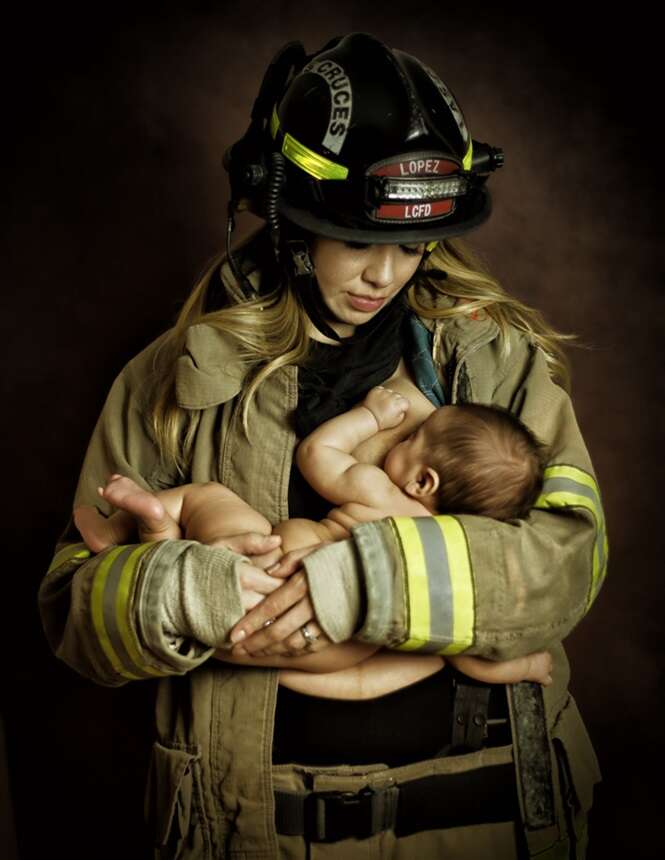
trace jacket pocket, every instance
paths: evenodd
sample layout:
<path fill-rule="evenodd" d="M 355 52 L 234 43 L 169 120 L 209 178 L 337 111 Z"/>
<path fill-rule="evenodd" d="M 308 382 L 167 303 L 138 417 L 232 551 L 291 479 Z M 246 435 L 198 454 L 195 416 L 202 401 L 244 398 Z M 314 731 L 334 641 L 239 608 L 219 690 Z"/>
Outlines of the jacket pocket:
<path fill-rule="evenodd" d="M 557 765 L 562 799 L 570 835 L 577 848 L 576 856 L 583 857 L 587 839 L 587 814 L 592 807 L 594 787 L 602 778 L 598 762 L 587 732 L 573 698 L 569 696 L 568 702 L 562 711 L 552 731 L 552 738 Z"/>
<path fill-rule="evenodd" d="M 210 856 L 207 823 L 203 814 L 200 758 L 197 750 L 190 748 L 168 748 L 155 741 L 153 747 L 145 803 L 145 817 L 152 834 L 157 857 L 167 860 L 185 860 L 189 858 L 206 858 Z"/>

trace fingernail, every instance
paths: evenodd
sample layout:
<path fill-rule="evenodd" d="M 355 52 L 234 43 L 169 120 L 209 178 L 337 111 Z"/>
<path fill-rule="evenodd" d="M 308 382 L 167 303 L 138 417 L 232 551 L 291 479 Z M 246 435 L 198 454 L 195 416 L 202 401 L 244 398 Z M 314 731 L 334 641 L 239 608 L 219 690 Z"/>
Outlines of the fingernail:
<path fill-rule="evenodd" d="M 231 642 L 236 643 L 241 641 L 246 638 L 246 633 L 244 629 L 240 629 L 231 634 Z"/>

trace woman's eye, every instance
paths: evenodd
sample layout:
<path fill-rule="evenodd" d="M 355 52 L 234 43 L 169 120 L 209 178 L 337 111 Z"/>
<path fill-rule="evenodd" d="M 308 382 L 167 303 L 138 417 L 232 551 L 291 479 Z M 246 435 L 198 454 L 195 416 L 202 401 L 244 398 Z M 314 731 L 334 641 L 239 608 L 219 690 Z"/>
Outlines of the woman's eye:
<path fill-rule="evenodd" d="M 366 243 L 357 242 L 351 241 L 345 241 L 345 245 L 349 248 L 355 250 L 364 250 L 370 246 Z"/>
<path fill-rule="evenodd" d="M 424 244 L 420 244 L 415 246 L 404 245 L 400 245 L 401 250 L 406 254 L 411 256 L 420 255 L 424 252 Z"/>

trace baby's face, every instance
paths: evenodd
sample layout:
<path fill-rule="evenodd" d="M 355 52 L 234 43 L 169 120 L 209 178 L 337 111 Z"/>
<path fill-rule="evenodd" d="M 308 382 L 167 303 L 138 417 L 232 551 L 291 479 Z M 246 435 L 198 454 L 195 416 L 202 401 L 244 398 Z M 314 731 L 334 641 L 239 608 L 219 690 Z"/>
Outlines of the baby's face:
<path fill-rule="evenodd" d="M 425 456 L 428 445 L 428 434 L 425 427 L 426 421 L 408 437 L 393 447 L 386 457 L 383 468 L 395 485 L 404 488 L 410 481 L 415 479 L 425 463 Z"/>
<path fill-rule="evenodd" d="M 384 463 L 384 470 L 396 485 L 403 488 L 411 481 L 416 479 L 422 470 L 429 466 L 427 454 L 428 450 L 435 440 L 440 441 L 446 424 L 457 417 L 457 410 L 453 407 L 442 407 L 431 414 L 414 433 L 398 444 L 390 451 Z"/>

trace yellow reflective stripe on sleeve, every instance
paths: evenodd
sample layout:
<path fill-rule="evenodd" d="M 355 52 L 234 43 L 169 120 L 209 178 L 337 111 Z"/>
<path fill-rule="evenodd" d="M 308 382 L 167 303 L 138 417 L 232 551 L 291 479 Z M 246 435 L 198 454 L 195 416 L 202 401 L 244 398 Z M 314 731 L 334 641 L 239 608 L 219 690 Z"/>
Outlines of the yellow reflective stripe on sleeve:
<path fill-rule="evenodd" d="M 284 133 L 281 150 L 286 157 L 303 170 L 315 178 L 321 180 L 345 180 L 348 175 L 348 168 L 329 159 L 312 150 L 288 133 Z M 271 116 L 270 127 L 272 137 L 275 139 L 280 128 L 280 124 L 275 105 Z"/>
<path fill-rule="evenodd" d="M 411 518 L 397 517 L 392 519 L 402 550 L 406 572 L 407 639 L 398 649 L 403 650 L 419 649 L 444 654 L 456 654 L 472 645 L 475 616 L 475 604 L 470 559 L 465 535 L 459 522 L 452 516 Z"/>
<path fill-rule="evenodd" d="M 131 680 L 164 675 L 165 674 L 148 666 L 142 658 L 137 639 L 131 628 L 129 617 L 131 593 L 138 561 L 155 543 L 147 543 L 136 546 L 120 546 L 113 549 L 105 556 L 95 573 L 91 596 L 91 606 L 93 625 L 102 650 L 116 673 Z"/>
<path fill-rule="evenodd" d="M 56 552 L 47 572 L 49 573 L 61 566 L 74 559 L 79 560 L 83 560 L 90 557 L 92 554 L 85 544 L 82 542 L 68 545 Z"/>
<path fill-rule="evenodd" d="M 545 468 L 543 491 L 534 507 L 540 509 L 573 507 L 584 508 L 590 512 L 594 520 L 596 528 L 596 539 L 594 544 L 592 564 L 592 575 L 587 602 L 587 611 L 593 602 L 604 580 L 607 568 L 608 546 L 606 527 L 599 489 L 596 481 L 591 475 L 576 467 L 564 465 L 556 465 Z"/>
<path fill-rule="evenodd" d="M 407 577 L 408 639 L 399 646 L 399 650 L 416 650 L 429 641 L 430 624 L 429 593 L 425 557 L 422 544 L 415 521 L 411 518 L 398 517 L 393 519 L 401 544 L 405 562 Z"/>
<path fill-rule="evenodd" d="M 139 643 L 130 621 L 130 602 L 135 573 L 138 562 L 144 553 L 154 546 L 154 542 L 139 545 L 131 554 L 124 565 L 118 584 L 116 594 L 115 617 L 117 626 L 121 639 L 128 654 L 134 665 L 149 675 L 162 677 L 165 673 L 158 671 L 147 665 L 141 658 Z"/>
<path fill-rule="evenodd" d="M 110 551 L 103 560 L 95 573 L 91 596 L 91 606 L 93 623 L 98 640 L 105 655 L 116 673 L 131 680 L 137 680 L 141 677 L 128 672 L 122 664 L 113 646 L 105 625 L 104 612 L 104 595 L 106 583 L 109 573 L 116 559 L 126 548 L 119 546 Z"/>
<path fill-rule="evenodd" d="M 584 485 L 592 490 L 599 503 L 600 498 L 598 485 L 594 478 L 589 474 L 576 467 L 560 465 L 553 465 L 546 468 L 544 474 L 544 482 L 556 478 L 565 478 Z"/>

